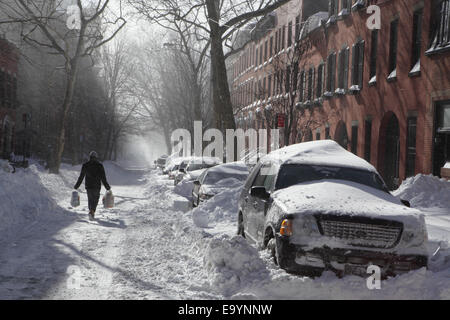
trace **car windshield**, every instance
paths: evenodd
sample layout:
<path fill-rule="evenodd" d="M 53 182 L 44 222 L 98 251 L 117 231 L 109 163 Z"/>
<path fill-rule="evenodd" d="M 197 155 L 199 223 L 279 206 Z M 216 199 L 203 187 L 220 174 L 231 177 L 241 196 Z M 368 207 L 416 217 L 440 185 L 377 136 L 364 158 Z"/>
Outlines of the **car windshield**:
<path fill-rule="evenodd" d="M 383 181 L 380 178 L 377 173 L 352 168 L 325 166 L 308 165 L 289 164 L 281 166 L 277 179 L 275 189 L 282 189 L 298 184 L 310 181 L 315 181 L 325 179 L 331 179 L 344 180 L 358 183 L 372 187 L 381 190 L 386 191 Z"/>
<path fill-rule="evenodd" d="M 215 172 L 211 172 L 207 173 L 206 177 L 203 182 L 204 184 L 211 185 L 215 184 L 220 181 L 224 179 L 234 178 L 240 181 L 245 181 L 248 175 L 249 174 L 244 172 L 242 173 L 235 173 L 229 174 L 231 173 Z"/>

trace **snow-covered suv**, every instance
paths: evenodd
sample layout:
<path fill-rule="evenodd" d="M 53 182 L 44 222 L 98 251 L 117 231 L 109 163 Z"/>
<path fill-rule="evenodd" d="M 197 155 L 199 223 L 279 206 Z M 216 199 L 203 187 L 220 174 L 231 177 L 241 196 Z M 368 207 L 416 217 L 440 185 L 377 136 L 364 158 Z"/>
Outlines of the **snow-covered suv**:
<path fill-rule="evenodd" d="M 239 201 L 238 233 L 262 248 L 267 248 L 271 251 L 275 261 L 280 267 L 289 271 L 310 275 L 319 275 L 325 270 L 330 270 L 340 274 L 353 274 L 366 275 L 367 267 L 372 264 L 379 266 L 384 277 L 394 275 L 427 266 L 427 233 L 424 218 L 419 211 L 408 207 L 400 200 L 391 195 L 374 167 L 364 160 L 345 150 L 334 141 L 326 140 L 298 144 L 275 150 L 266 156 L 255 166 L 247 179 Z"/>

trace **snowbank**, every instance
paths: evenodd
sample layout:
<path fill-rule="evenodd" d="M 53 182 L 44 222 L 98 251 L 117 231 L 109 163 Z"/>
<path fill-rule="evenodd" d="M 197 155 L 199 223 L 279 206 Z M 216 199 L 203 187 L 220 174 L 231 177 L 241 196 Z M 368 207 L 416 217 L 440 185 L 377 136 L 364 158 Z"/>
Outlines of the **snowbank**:
<path fill-rule="evenodd" d="M 234 294 L 241 290 L 242 288 L 264 280 L 268 278 L 269 273 L 263 260 L 259 257 L 259 253 L 254 247 L 250 246 L 246 240 L 240 236 L 235 236 L 231 238 L 227 236 L 214 238 L 210 241 L 204 257 L 204 262 L 210 284 L 213 289 L 226 297 Z"/>
<path fill-rule="evenodd" d="M 438 176 L 419 174 L 414 177 L 406 178 L 398 189 L 393 192 L 396 197 L 410 201 L 412 207 L 423 208 L 438 207 L 447 209 L 450 215 L 450 181 L 443 179 L 439 179 Z"/>
<path fill-rule="evenodd" d="M 51 214 L 55 211 L 57 206 L 45 184 L 41 179 L 38 169 L 34 164 L 27 169 L 19 169 L 13 174 L 0 170 L 0 233 L 3 237 L 7 237 L 17 232 L 18 228 L 25 227 L 44 215 L 47 216 Z"/>
<path fill-rule="evenodd" d="M 193 200 L 192 199 L 193 181 L 187 180 L 181 180 L 174 188 L 174 193 L 186 198 L 189 200 Z"/>
<path fill-rule="evenodd" d="M 215 224 L 225 222 L 231 224 L 235 224 L 237 220 L 238 205 L 239 197 L 243 186 L 241 181 L 240 184 L 234 188 L 225 190 L 215 195 L 214 197 L 203 203 L 199 207 L 192 209 L 192 217 L 195 225 L 202 228 L 206 228 L 210 226 L 210 224 Z"/>

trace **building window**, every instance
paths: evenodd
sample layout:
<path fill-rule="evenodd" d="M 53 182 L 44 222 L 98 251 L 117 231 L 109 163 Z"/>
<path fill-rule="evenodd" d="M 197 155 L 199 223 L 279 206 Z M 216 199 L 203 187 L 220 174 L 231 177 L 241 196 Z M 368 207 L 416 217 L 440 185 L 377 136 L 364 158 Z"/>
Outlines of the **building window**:
<path fill-rule="evenodd" d="M 285 93 L 289 93 L 290 91 L 291 79 L 291 66 L 287 66 L 286 70 L 285 87 Z"/>
<path fill-rule="evenodd" d="M 300 28 L 300 16 L 297 16 L 295 19 L 295 41 L 298 41 L 299 40 Z"/>
<path fill-rule="evenodd" d="M 285 47 L 285 40 L 286 30 L 286 26 L 283 26 L 282 29 L 281 47 L 281 49 L 284 49 Z"/>
<path fill-rule="evenodd" d="M 450 0 L 433 0 L 432 3 L 432 11 L 430 25 L 430 37 L 431 41 L 429 50 L 425 53 L 430 54 L 445 51 L 450 49 Z"/>
<path fill-rule="evenodd" d="M 388 81 L 391 81 L 396 79 L 397 75 L 397 60 L 398 38 L 398 27 L 399 21 L 400 20 L 396 19 L 395 20 L 391 22 L 390 29 L 390 34 L 389 55 L 389 72 Z"/>
<path fill-rule="evenodd" d="M 320 132 L 320 128 L 317 128 L 316 131 L 316 140 L 321 140 Z"/>
<path fill-rule="evenodd" d="M 272 57 L 273 55 L 273 36 L 270 37 L 269 53 L 269 57 Z"/>
<path fill-rule="evenodd" d="M 324 94 L 325 97 L 332 97 L 335 89 L 335 83 L 336 57 L 336 53 L 332 53 L 328 56 L 327 61 L 327 76 L 326 91 Z"/>
<path fill-rule="evenodd" d="M 326 24 L 328 26 L 336 22 L 337 16 L 338 14 L 339 0 L 330 0 L 329 3 L 329 18 Z"/>
<path fill-rule="evenodd" d="M 421 52 L 422 36 L 421 38 L 422 31 L 423 9 L 414 12 L 413 19 L 413 36 L 412 41 L 411 64 L 411 70 L 409 76 L 420 75 L 420 58 Z"/>
<path fill-rule="evenodd" d="M 259 52 L 260 51 L 259 61 L 259 65 L 261 65 L 263 62 L 263 44 L 261 44 L 260 48 Z"/>
<path fill-rule="evenodd" d="M 302 70 L 300 73 L 299 86 L 299 101 L 302 102 L 304 101 L 305 85 L 305 71 Z"/>
<path fill-rule="evenodd" d="M 317 98 L 321 98 L 323 94 L 323 83 L 325 66 L 324 63 L 322 63 L 318 66 L 317 75 L 317 81 L 316 96 Z"/>
<path fill-rule="evenodd" d="M 288 25 L 287 43 L 287 47 L 289 48 L 292 44 L 292 22 L 289 22 Z"/>
<path fill-rule="evenodd" d="M 372 120 L 370 119 L 366 119 L 365 122 L 365 132 L 364 151 L 364 159 L 369 162 L 370 162 L 371 154 L 371 140 L 372 124 Z"/>
<path fill-rule="evenodd" d="M 268 96 L 270 97 L 272 94 L 272 75 L 269 75 L 268 78 Z"/>
<path fill-rule="evenodd" d="M 351 152 L 357 155 L 358 139 L 358 121 L 352 121 L 351 144 Z"/>
<path fill-rule="evenodd" d="M 311 67 L 308 72 L 308 76 L 307 91 L 307 99 L 310 103 L 313 99 L 314 93 L 313 87 L 314 89 L 314 75 L 315 71 L 314 67 Z"/>
<path fill-rule="evenodd" d="M 330 127 L 329 123 L 326 123 L 325 128 L 325 139 L 331 139 L 330 131 Z"/>
<path fill-rule="evenodd" d="M 407 140 L 406 144 L 407 148 L 406 153 L 407 158 L 406 161 L 406 177 L 415 176 L 415 170 L 416 148 L 416 135 L 417 121 L 417 117 L 407 117 Z"/>
<path fill-rule="evenodd" d="M 275 41 L 274 45 L 275 53 L 276 54 L 279 52 L 278 47 L 278 31 L 276 31 L 275 34 L 275 38 L 274 42 Z"/>
<path fill-rule="evenodd" d="M 369 84 L 374 84 L 376 83 L 377 67 L 377 62 L 378 42 L 378 29 L 374 29 L 371 33 L 371 39 L 370 60 L 370 71 L 369 78 L 370 76 Z"/>
<path fill-rule="evenodd" d="M 338 16 L 340 17 L 344 17 L 349 15 L 351 10 L 351 1 L 353 0 L 341 0 L 341 11 L 340 11 Z"/>
<path fill-rule="evenodd" d="M 264 43 L 264 54 L 263 58 L 264 60 L 262 61 L 266 62 L 267 61 L 268 47 L 268 43 L 267 39 Z"/>
<path fill-rule="evenodd" d="M 349 56 L 349 48 L 344 48 L 346 49 L 342 49 L 339 53 L 338 70 L 338 87 L 335 92 L 336 94 L 341 95 L 345 94 L 346 91 L 348 87 L 348 78 Z"/>
<path fill-rule="evenodd" d="M 260 65 L 258 63 L 258 47 L 256 47 L 255 53 L 256 51 L 255 56 L 255 66 L 256 66 Z"/>
<path fill-rule="evenodd" d="M 352 85 L 350 88 L 350 92 L 354 94 L 358 92 L 362 89 L 363 85 L 364 58 L 365 42 L 362 40 L 352 46 L 352 79 L 351 81 Z"/>

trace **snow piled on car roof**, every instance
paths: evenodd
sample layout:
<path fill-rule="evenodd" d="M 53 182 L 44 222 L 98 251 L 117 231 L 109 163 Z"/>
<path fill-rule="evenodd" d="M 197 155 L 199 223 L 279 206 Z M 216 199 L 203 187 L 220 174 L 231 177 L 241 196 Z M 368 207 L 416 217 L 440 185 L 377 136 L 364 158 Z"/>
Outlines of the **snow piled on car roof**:
<path fill-rule="evenodd" d="M 344 149 L 336 142 L 332 140 L 321 140 L 301 143 L 288 146 L 273 151 L 260 160 L 263 161 L 277 161 L 281 164 L 285 163 L 294 164 L 309 164 L 329 166 L 350 167 L 375 172 L 377 171 L 372 165 L 363 159 Z"/>

